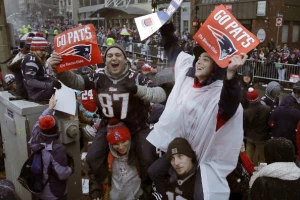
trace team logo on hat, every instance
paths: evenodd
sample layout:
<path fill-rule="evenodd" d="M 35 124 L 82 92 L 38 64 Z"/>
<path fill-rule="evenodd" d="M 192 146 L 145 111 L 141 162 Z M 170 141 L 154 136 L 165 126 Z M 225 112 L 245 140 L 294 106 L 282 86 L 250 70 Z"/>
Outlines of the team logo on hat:
<path fill-rule="evenodd" d="M 116 141 L 120 140 L 122 138 L 119 132 L 115 132 L 114 134 L 115 140 Z"/>
<path fill-rule="evenodd" d="M 171 150 L 172 154 L 177 154 L 178 152 L 177 148 L 174 148 Z"/>
<path fill-rule="evenodd" d="M 60 55 L 71 56 L 78 56 L 90 62 L 91 60 L 92 47 L 91 46 L 93 45 L 89 44 L 91 45 L 77 45 L 70 47 L 59 54 L 62 54 Z"/>
<path fill-rule="evenodd" d="M 211 31 L 213 35 L 217 40 L 220 51 L 219 61 L 220 60 L 222 60 L 232 55 L 238 51 L 235 47 L 233 43 L 229 37 L 225 34 L 219 30 L 209 25 L 207 26 L 210 31 Z"/>

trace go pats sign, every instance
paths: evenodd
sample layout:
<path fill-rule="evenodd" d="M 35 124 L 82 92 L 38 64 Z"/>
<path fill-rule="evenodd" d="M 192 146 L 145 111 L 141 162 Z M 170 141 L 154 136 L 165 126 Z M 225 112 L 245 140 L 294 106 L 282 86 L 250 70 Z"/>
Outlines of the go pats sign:
<path fill-rule="evenodd" d="M 93 25 L 89 24 L 90 25 L 81 26 L 64 32 L 54 37 L 54 47 L 55 51 L 61 55 L 63 60 L 57 67 L 58 72 L 62 72 L 67 70 L 99 63 L 103 63 L 100 53 L 97 42 L 96 34 L 95 33 L 95 29 Z"/>
<path fill-rule="evenodd" d="M 260 40 L 239 23 L 231 13 L 222 5 L 220 5 L 211 13 L 205 22 L 197 32 L 194 36 L 194 38 L 205 50 L 219 66 L 223 68 L 227 67 L 229 63 L 229 59 L 234 55 L 242 53 L 247 53 L 257 46 L 260 42 Z"/>

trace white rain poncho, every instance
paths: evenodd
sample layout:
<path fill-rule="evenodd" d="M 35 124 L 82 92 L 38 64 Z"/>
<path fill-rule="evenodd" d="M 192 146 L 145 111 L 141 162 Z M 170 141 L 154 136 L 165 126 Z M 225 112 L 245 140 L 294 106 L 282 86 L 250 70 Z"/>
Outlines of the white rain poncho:
<path fill-rule="evenodd" d="M 201 171 L 203 190 L 205 200 L 224 200 L 229 198 L 230 190 L 226 178 L 229 173 L 235 169 L 243 139 L 243 113 L 241 105 L 237 110 L 234 116 L 228 121 L 216 132 L 217 116 L 219 107 L 218 104 L 223 84 L 221 80 L 216 81 L 208 85 L 201 88 L 193 88 L 194 78 L 186 76 L 187 71 L 192 65 L 194 57 L 181 51 L 175 63 L 175 84 L 167 102 L 165 109 L 158 122 L 154 125 L 154 129 L 147 138 L 150 143 L 166 152 L 169 143 L 176 137 L 182 137 L 188 140 L 196 154 Z"/>

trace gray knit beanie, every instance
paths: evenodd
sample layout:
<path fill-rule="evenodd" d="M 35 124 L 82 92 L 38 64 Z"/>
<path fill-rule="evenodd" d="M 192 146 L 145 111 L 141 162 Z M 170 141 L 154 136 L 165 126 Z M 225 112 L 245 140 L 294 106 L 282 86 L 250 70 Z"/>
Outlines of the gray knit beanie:
<path fill-rule="evenodd" d="M 116 43 L 112 45 L 107 48 L 104 54 L 104 59 L 106 59 L 106 56 L 109 49 L 113 48 L 117 48 L 121 50 L 126 60 L 127 57 L 126 52 L 123 48 L 123 47 L 118 44 L 117 45 Z"/>

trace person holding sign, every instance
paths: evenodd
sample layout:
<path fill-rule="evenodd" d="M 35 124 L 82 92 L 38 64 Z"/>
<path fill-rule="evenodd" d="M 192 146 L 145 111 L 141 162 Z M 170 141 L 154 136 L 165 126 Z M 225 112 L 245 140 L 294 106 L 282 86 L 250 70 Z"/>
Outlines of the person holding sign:
<path fill-rule="evenodd" d="M 47 49 L 49 48 L 49 43 L 42 37 L 33 37 L 30 48 L 30 53 L 25 56 L 21 66 L 22 73 L 24 78 L 24 84 L 28 94 L 29 99 L 39 101 L 50 99 L 54 92 L 54 88 L 59 89 L 61 88 L 61 83 L 57 80 L 50 76 L 46 74 L 45 66 L 47 53 Z"/>
<path fill-rule="evenodd" d="M 141 173 L 142 185 L 151 183 L 147 173 L 148 167 L 155 161 L 156 157 L 155 148 L 145 139 L 149 132 L 149 128 L 146 123 L 148 116 L 148 105 L 145 105 L 144 102 L 150 102 L 159 103 L 165 101 L 166 97 L 165 91 L 161 88 L 154 85 L 151 80 L 132 70 L 127 66 L 126 53 L 122 47 L 117 44 L 112 44 L 106 51 L 104 55 L 106 67 L 97 72 L 82 76 L 69 71 L 57 73 L 56 66 L 62 62 L 62 58 L 58 53 L 54 52 L 50 60 L 51 65 L 55 73 L 57 78 L 63 82 L 67 86 L 81 91 L 93 89 L 97 91 L 98 96 L 102 112 L 106 119 L 117 118 L 126 124 L 130 131 L 137 155 L 141 163 Z M 102 189 L 102 184 L 107 175 L 107 164 L 106 159 L 109 151 L 108 144 L 106 140 L 106 125 L 99 129 L 87 155 L 87 162 L 91 170 L 90 183 L 90 196 L 94 199 L 101 199 L 103 194 Z M 130 165 L 130 156 L 129 163 Z"/>
<path fill-rule="evenodd" d="M 221 69 L 208 53 L 199 46 L 194 49 L 195 57 L 179 50 L 177 40 L 174 34 L 174 25 L 171 23 L 164 25 L 161 29 L 162 39 L 168 58 L 172 62 L 175 60 L 175 85 L 169 97 L 164 111 L 159 120 L 154 126 L 147 139 L 151 143 L 156 147 L 166 152 L 169 144 L 174 138 L 179 137 L 185 138 L 189 143 L 196 154 L 198 165 L 195 181 L 194 200 L 221 200 L 228 199 L 230 191 L 227 182 L 226 177 L 236 166 L 243 137 L 243 110 L 240 104 L 239 97 L 240 89 L 237 77 L 237 71 L 245 62 L 248 56 L 244 53 L 239 54 L 231 57 L 227 68 Z M 166 180 L 170 164 L 166 153 L 162 157 L 152 164 L 148 171 L 151 179 L 154 181 L 156 188 L 161 195 L 166 198 Z"/>

